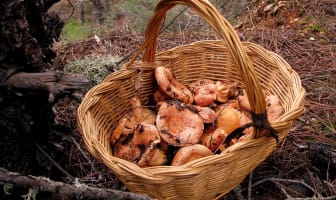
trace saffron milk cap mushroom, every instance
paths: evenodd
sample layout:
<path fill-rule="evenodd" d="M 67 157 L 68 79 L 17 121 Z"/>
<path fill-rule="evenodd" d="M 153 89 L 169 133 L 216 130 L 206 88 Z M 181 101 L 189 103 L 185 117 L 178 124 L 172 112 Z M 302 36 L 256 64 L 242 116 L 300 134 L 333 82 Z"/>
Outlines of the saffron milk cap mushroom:
<path fill-rule="evenodd" d="M 141 123 L 134 127 L 132 132 L 127 135 L 124 135 L 118 139 L 112 147 L 113 156 L 138 164 L 138 162 L 144 155 L 145 152 L 145 155 L 153 152 L 152 150 L 156 145 L 160 143 L 160 136 L 158 131 L 155 125 L 149 124 L 143 124 Z M 147 155 L 149 160 L 153 155 Z"/>
<path fill-rule="evenodd" d="M 188 104 L 192 104 L 194 100 L 194 98 L 192 92 L 184 85 L 175 79 L 171 70 L 165 67 L 161 66 L 158 66 L 160 67 L 155 68 L 154 72 L 155 78 L 160 89 L 166 94 L 172 98 L 177 99 L 183 102 Z"/>
<path fill-rule="evenodd" d="M 197 110 L 192 110 L 188 105 L 176 100 L 170 100 L 162 103 L 158 111 L 156 121 L 156 125 L 159 131 L 161 138 L 171 145 L 179 147 L 198 143 L 204 129 L 203 118 L 199 115 Z"/>
<path fill-rule="evenodd" d="M 171 165 L 174 166 L 180 166 L 186 163 L 190 162 L 194 160 L 208 156 L 213 155 L 212 151 L 210 149 L 203 145 L 199 144 L 193 144 L 195 145 L 186 146 L 182 147 L 178 150 L 173 158 Z"/>

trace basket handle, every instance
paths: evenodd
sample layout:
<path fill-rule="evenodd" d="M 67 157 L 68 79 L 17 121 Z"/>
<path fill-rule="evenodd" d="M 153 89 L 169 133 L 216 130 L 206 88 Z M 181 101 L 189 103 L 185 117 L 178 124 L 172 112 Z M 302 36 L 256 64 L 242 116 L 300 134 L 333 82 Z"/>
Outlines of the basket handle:
<path fill-rule="evenodd" d="M 141 61 L 148 62 L 154 62 L 157 46 L 157 39 L 161 28 L 164 22 L 168 10 L 179 4 L 188 6 L 196 10 L 200 16 L 202 16 L 218 33 L 227 43 L 229 52 L 235 65 L 240 73 L 242 79 L 246 87 L 247 94 L 251 107 L 252 112 L 256 114 L 264 114 L 266 109 L 265 101 L 263 92 L 261 88 L 259 80 L 256 77 L 252 62 L 245 51 L 241 42 L 237 34 L 234 29 L 230 24 L 217 10 L 208 0 L 160 0 L 157 4 L 153 15 L 147 26 L 145 33 L 145 38 L 143 43 L 130 61 L 125 65 L 130 65 L 140 54 L 144 49 L 145 51 Z"/>

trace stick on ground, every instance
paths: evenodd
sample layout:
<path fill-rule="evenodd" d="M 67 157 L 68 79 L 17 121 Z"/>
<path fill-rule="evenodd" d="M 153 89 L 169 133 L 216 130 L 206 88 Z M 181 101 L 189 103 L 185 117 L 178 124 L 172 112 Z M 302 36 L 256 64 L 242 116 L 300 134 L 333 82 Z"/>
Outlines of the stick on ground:
<path fill-rule="evenodd" d="M 116 190 L 111 190 L 91 187 L 80 183 L 69 184 L 62 182 L 56 182 L 44 177 L 38 177 L 29 175 L 25 176 L 18 173 L 9 171 L 3 168 L 0 168 L 0 184 L 13 184 L 20 187 L 26 187 L 35 188 L 39 191 L 48 192 L 52 193 L 56 198 L 67 197 L 70 199 L 76 199 L 76 197 L 80 197 L 86 199 L 118 199 L 141 200 L 151 200 L 148 196 L 136 194 L 129 192 L 120 191 Z"/>

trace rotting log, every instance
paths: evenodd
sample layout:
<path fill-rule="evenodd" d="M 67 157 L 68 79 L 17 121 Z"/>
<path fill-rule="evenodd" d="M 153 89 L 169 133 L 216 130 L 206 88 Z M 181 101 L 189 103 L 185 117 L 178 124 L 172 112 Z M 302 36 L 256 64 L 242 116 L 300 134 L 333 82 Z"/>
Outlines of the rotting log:
<path fill-rule="evenodd" d="M 9 171 L 3 168 L 0 168 L 0 184 L 13 184 L 17 186 L 23 187 L 27 187 L 37 189 L 37 192 L 47 192 L 51 193 L 56 199 L 65 197 L 71 199 L 75 199 L 80 197 L 82 199 L 118 199 L 141 200 L 150 200 L 151 198 L 146 195 L 142 195 L 133 193 L 116 190 L 112 190 L 100 188 L 91 187 L 81 183 L 77 182 L 73 184 L 63 183 L 65 182 L 54 181 L 44 177 L 38 177 L 29 175 L 25 176 L 18 173 Z"/>
<path fill-rule="evenodd" d="M 23 72 L 14 74 L 8 78 L 5 85 L 18 89 L 40 90 L 44 90 L 49 92 L 49 102 L 53 102 L 55 97 L 56 96 L 63 93 L 68 93 L 72 90 L 83 89 L 88 88 L 92 83 L 85 77 L 81 75 L 77 74 L 66 73 L 58 71 L 48 71 L 50 72 L 32 73 L 27 73 Z"/>

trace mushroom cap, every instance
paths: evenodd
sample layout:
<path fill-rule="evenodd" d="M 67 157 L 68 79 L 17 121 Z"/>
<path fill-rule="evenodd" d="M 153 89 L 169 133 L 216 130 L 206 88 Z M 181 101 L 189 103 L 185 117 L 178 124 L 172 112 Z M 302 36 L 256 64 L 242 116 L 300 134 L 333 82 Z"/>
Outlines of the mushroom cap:
<path fill-rule="evenodd" d="M 154 125 L 156 120 L 156 116 L 155 112 L 147 108 L 144 108 L 141 104 L 140 100 L 138 97 L 134 97 L 130 99 L 130 103 L 132 107 L 132 109 L 130 112 L 126 113 L 124 117 L 120 119 L 118 124 L 114 131 L 113 132 L 110 137 L 110 141 L 112 145 L 118 140 L 121 135 L 127 135 L 132 132 L 134 127 L 140 123 L 150 124 Z"/>
<path fill-rule="evenodd" d="M 238 110 L 235 109 L 231 107 L 225 107 L 225 108 L 218 112 L 218 116 L 216 122 L 217 128 L 222 129 L 227 133 L 229 134 L 235 129 L 240 127 L 240 122 Z"/>
<path fill-rule="evenodd" d="M 154 142 L 150 144 L 150 145 L 142 155 L 139 161 L 138 160 L 138 165 L 141 167 L 143 167 L 158 166 L 166 164 L 168 161 L 165 151 L 164 151 L 158 147 L 157 142 Z"/>
<path fill-rule="evenodd" d="M 194 96 L 194 100 L 196 105 L 201 106 L 208 106 L 214 103 L 215 99 L 216 101 L 217 88 L 215 84 L 207 84 L 209 85 L 204 85 L 204 86 L 197 89 L 196 90 Z"/>
<path fill-rule="evenodd" d="M 203 145 L 199 144 L 195 144 L 193 145 L 182 147 L 178 150 L 173 159 L 171 165 L 174 166 L 179 166 L 194 160 L 204 157 L 212 155 L 212 151 L 210 149 Z"/>
<path fill-rule="evenodd" d="M 172 98 L 165 93 L 165 92 L 160 89 L 159 89 L 155 91 L 153 95 L 153 100 L 157 103 L 161 101 L 164 101 L 167 100 Z"/>
<path fill-rule="evenodd" d="M 204 79 L 200 80 L 194 81 L 188 85 L 188 87 L 191 91 L 191 92 L 195 93 L 197 89 L 198 90 L 200 88 L 202 88 L 207 85 L 211 84 L 215 84 L 215 81 L 208 79 Z"/>
<path fill-rule="evenodd" d="M 196 109 L 203 120 L 203 123 L 214 123 L 216 121 L 217 115 L 214 110 L 209 107 L 195 106 Z"/>
<path fill-rule="evenodd" d="M 148 153 L 152 151 L 145 151 L 149 148 L 152 149 L 156 144 L 160 143 L 160 136 L 158 131 L 155 125 L 147 124 L 143 124 L 141 123 L 134 127 L 132 132 L 127 135 L 122 135 L 116 142 L 112 147 L 113 156 L 126 160 L 137 163 L 143 155 L 143 154 L 147 152 Z"/>
<path fill-rule="evenodd" d="M 217 88 L 214 81 L 207 79 L 202 79 L 204 80 L 199 80 L 191 83 L 191 84 L 188 85 L 188 87 L 192 92 L 194 95 L 194 100 L 196 105 L 201 106 L 208 106 L 212 104 L 213 104 L 216 99 Z"/>
<path fill-rule="evenodd" d="M 197 111 L 191 110 L 189 105 L 183 103 L 176 100 L 171 100 L 162 103 L 158 111 L 156 120 L 156 124 L 160 134 L 161 138 L 171 145 L 178 147 L 198 143 L 201 136 L 203 132 L 204 128 L 203 120 Z"/>
<path fill-rule="evenodd" d="M 217 94 L 216 99 L 218 102 L 225 103 L 231 98 L 235 98 L 239 95 L 240 91 L 241 90 L 238 82 L 236 82 L 229 84 L 222 83 L 221 81 L 217 81 L 216 83 L 217 89 Z"/>
<path fill-rule="evenodd" d="M 136 125 L 140 123 L 155 124 L 156 119 L 156 115 L 155 112 L 147 108 L 143 107 L 139 98 L 137 97 L 133 97 L 130 101 L 132 107 L 132 111 L 127 115 L 128 120 L 125 125 L 128 127 L 132 128 Z"/>
<path fill-rule="evenodd" d="M 210 128 L 206 128 L 201 138 L 201 144 L 207 147 L 213 152 L 215 152 L 224 141 L 224 138 L 225 140 L 227 134 L 224 130 L 220 129 L 218 129 L 214 130 L 214 129 L 211 125 Z M 210 131 L 207 131 L 208 130 Z"/>
<path fill-rule="evenodd" d="M 172 98 L 177 99 L 183 102 L 188 104 L 192 104 L 194 100 L 194 98 L 192 92 L 184 85 L 175 79 L 174 78 L 173 74 L 170 69 L 161 66 L 156 68 L 155 69 L 154 74 L 158 85 L 161 90 L 166 94 Z"/>

